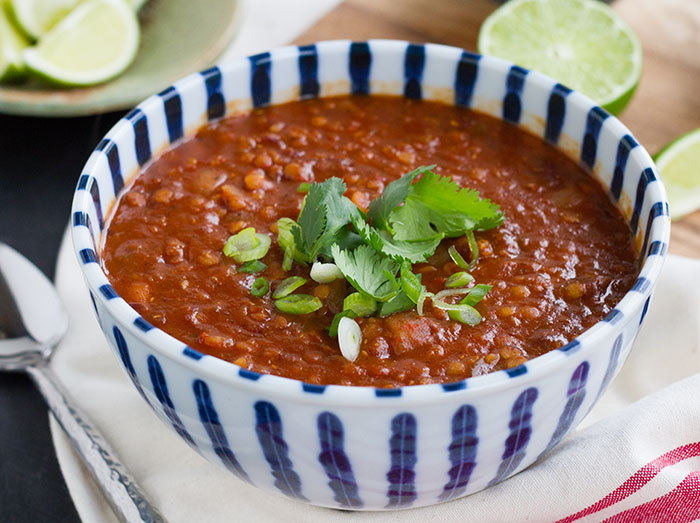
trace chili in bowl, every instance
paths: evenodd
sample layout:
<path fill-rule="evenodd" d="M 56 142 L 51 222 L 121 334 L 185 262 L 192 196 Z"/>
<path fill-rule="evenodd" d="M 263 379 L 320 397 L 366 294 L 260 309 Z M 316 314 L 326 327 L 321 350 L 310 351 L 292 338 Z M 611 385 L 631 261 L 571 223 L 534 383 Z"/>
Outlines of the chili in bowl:
<path fill-rule="evenodd" d="M 665 254 L 669 229 L 666 196 L 648 155 L 623 125 L 583 96 L 539 74 L 499 60 L 444 46 L 379 40 L 367 42 L 326 42 L 282 49 L 227 63 L 184 79 L 142 103 L 111 130 L 92 155 L 79 182 L 73 205 L 73 238 L 103 331 L 133 382 L 159 417 L 201 454 L 257 486 L 317 505 L 356 509 L 384 509 L 426 505 L 466 495 L 508 478 L 551 449 L 584 417 L 621 367 L 642 321 Z"/>

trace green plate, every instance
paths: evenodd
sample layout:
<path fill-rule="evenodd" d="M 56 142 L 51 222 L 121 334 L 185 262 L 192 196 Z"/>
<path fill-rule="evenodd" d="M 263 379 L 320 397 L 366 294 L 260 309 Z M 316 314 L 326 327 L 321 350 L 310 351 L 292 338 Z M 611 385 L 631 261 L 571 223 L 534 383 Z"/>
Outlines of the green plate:
<path fill-rule="evenodd" d="M 4 113 L 33 116 L 80 116 L 130 108 L 149 96 L 165 88 L 181 77 L 211 65 L 226 48 L 238 30 L 243 17 L 242 0 L 148 0 L 138 14 L 142 32 L 140 47 L 135 61 L 122 75 L 104 84 L 86 88 L 54 88 L 35 80 L 16 85 L 7 85 L 0 87 L 0 112 Z"/>

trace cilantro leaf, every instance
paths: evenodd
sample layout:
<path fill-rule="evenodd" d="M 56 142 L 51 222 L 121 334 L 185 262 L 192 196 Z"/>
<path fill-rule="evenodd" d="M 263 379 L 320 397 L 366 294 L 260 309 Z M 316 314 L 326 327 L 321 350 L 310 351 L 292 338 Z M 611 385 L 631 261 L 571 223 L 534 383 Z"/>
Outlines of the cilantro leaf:
<path fill-rule="evenodd" d="M 370 245 L 378 252 L 393 259 L 398 262 L 407 261 L 413 263 L 419 263 L 424 262 L 433 254 L 443 238 L 443 235 L 434 233 L 432 238 L 412 242 L 397 240 L 393 239 L 389 234 L 384 231 L 380 231 L 369 225 L 360 217 L 355 217 L 352 222 L 360 237 L 365 243 Z"/>
<path fill-rule="evenodd" d="M 316 244 L 323 234 L 326 227 L 327 219 L 327 207 L 319 201 L 305 201 L 305 204 L 299 216 L 297 224 L 291 226 L 291 231 L 298 251 L 305 254 L 307 261 L 313 261 L 312 253 Z"/>
<path fill-rule="evenodd" d="M 397 263 L 389 258 L 381 257 L 370 245 L 361 245 L 353 250 L 341 250 L 339 246 L 335 244 L 330 248 L 335 263 L 347 280 L 356 290 L 381 302 L 385 302 L 396 296 L 400 287 L 395 275 L 399 267 Z"/>
<path fill-rule="evenodd" d="M 414 196 L 421 199 L 425 205 L 439 212 L 449 214 L 456 213 L 468 216 L 470 220 L 475 221 L 477 229 L 481 229 L 483 223 L 495 223 L 500 224 L 503 220 L 503 215 L 499 206 L 484 198 L 480 198 L 479 192 L 473 189 L 462 188 L 448 177 L 441 177 L 429 170 L 416 185 Z"/>
<path fill-rule="evenodd" d="M 321 183 L 313 183 L 309 191 L 309 195 L 316 192 L 321 192 L 324 204 L 327 206 L 328 212 L 327 228 L 335 232 L 340 228 L 350 223 L 352 216 L 360 214 L 359 208 L 349 199 L 343 195 L 347 189 L 346 185 L 341 178 L 333 177 Z"/>
<path fill-rule="evenodd" d="M 368 216 L 374 227 L 381 229 L 386 229 L 393 234 L 393 231 L 388 223 L 388 219 L 392 211 L 404 202 L 406 198 L 413 190 L 413 182 L 415 178 L 421 174 L 434 168 L 435 164 L 430 166 L 422 166 L 404 175 L 400 178 L 386 185 L 381 195 L 371 202 L 368 209 Z"/>
<path fill-rule="evenodd" d="M 481 199 L 477 190 L 461 188 L 448 177 L 442 177 L 430 171 L 426 171 L 421 179 L 413 186 L 413 190 L 406 198 L 403 206 L 395 208 L 389 217 L 389 221 L 394 231 L 396 239 L 408 241 L 425 240 L 431 238 L 437 233 L 441 233 L 448 237 L 456 237 L 474 229 L 487 229 L 499 225 L 504 219 L 499 206 L 486 199 Z"/>
<path fill-rule="evenodd" d="M 385 302 L 379 304 L 378 311 L 378 315 L 381 317 L 385 317 L 395 313 L 413 309 L 415 308 L 416 304 L 408 298 L 408 296 L 401 289 L 396 296 Z"/>
<path fill-rule="evenodd" d="M 351 250 L 363 244 L 363 240 L 361 236 L 346 227 L 341 227 L 333 237 L 331 241 L 332 244 L 336 244 L 343 250 Z"/>
<path fill-rule="evenodd" d="M 343 196 L 346 186 L 342 179 L 334 177 L 323 182 L 311 184 L 298 219 L 298 226 L 291 229 L 298 250 L 306 255 L 308 262 L 312 262 L 322 255 L 331 258 L 331 245 L 338 242 L 344 235 L 343 229 L 350 223 L 353 216 L 360 216 L 360 211 L 349 199 Z"/>

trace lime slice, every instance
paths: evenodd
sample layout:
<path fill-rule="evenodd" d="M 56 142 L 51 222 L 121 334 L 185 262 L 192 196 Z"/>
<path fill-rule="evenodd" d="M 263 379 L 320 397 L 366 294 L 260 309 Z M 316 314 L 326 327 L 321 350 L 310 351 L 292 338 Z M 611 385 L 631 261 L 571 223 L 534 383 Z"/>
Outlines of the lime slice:
<path fill-rule="evenodd" d="M 20 29 L 28 36 L 34 40 L 38 39 L 47 32 L 63 18 L 78 4 L 79 0 L 9 0 L 9 6 L 16 22 Z"/>
<path fill-rule="evenodd" d="M 670 216 L 674 220 L 700 209 L 700 129 L 696 129 L 672 142 L 661 150 L 655 157 L 655 161 L 668 195 Z"/>
<path fill-rule="evenodd" d="M 36 46 L 26 49 L 23 55 L 28 68 L 33 72 L 54 83 L 72 86 L 91 85 L 105 81 L 124 71 L 132 62 L 137 52 L 139 41 L 139 28 L 135 13 L 124 0 L 87 0 L 82 3 L 40 40 Z"/>
<path fill-rule="evenodd" d="M 565 85 L 586 94 L 611 113 L 617 114 L 624 108 L 634 92 L 641 74 L 642 52 L 640 42 L 631 29 L 614 10 L 597 0 L 511 0 L 500 7 L 487 18 L 480 29 L 478 47 L 480 53 L 504 58 L 529 69 L 533 69 L 549 75 Z"/>
<path fill-rule="evenodd" d="M 23 77 L 26 71 L 22 57 L 22 50 L 30 44 L 22 34 L 20 34 L 10 21 L 4 6 L 0 5 L 0 81 L 10 81 L 17 80 Z"/>

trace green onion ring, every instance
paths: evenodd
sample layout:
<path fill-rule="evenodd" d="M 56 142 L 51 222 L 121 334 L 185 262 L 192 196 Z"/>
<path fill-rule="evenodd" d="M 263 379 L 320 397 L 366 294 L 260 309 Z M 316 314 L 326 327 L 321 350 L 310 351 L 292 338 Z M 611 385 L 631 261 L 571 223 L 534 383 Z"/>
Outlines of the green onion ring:
<path fill-rule="evenodd" d="M 276 307 L 281 311 L 286 313 L 299 315 L 312 313 L 322 307 L 322 303 L 318 297 L 316 297 L 304 294 L 296 294 L 286 296 L 275 301 Z"/>
<path fill-rule="evenodd" d="M 259 277 L 254 281 L 250 291 L 253 296 L 257 297 L 261 297 L 267 294 L 269 290 L 269 283 L 267 279 L 263 277 Z"/>
<path fill-rule="evenodd" d="M 285 279 L 278 284 L 275 289 L 272 295 L 272 298 L 275 299 L 283 298 L 289 295 L 308 281 L 304 278 L 299 276 L 292 276 Z"/>

